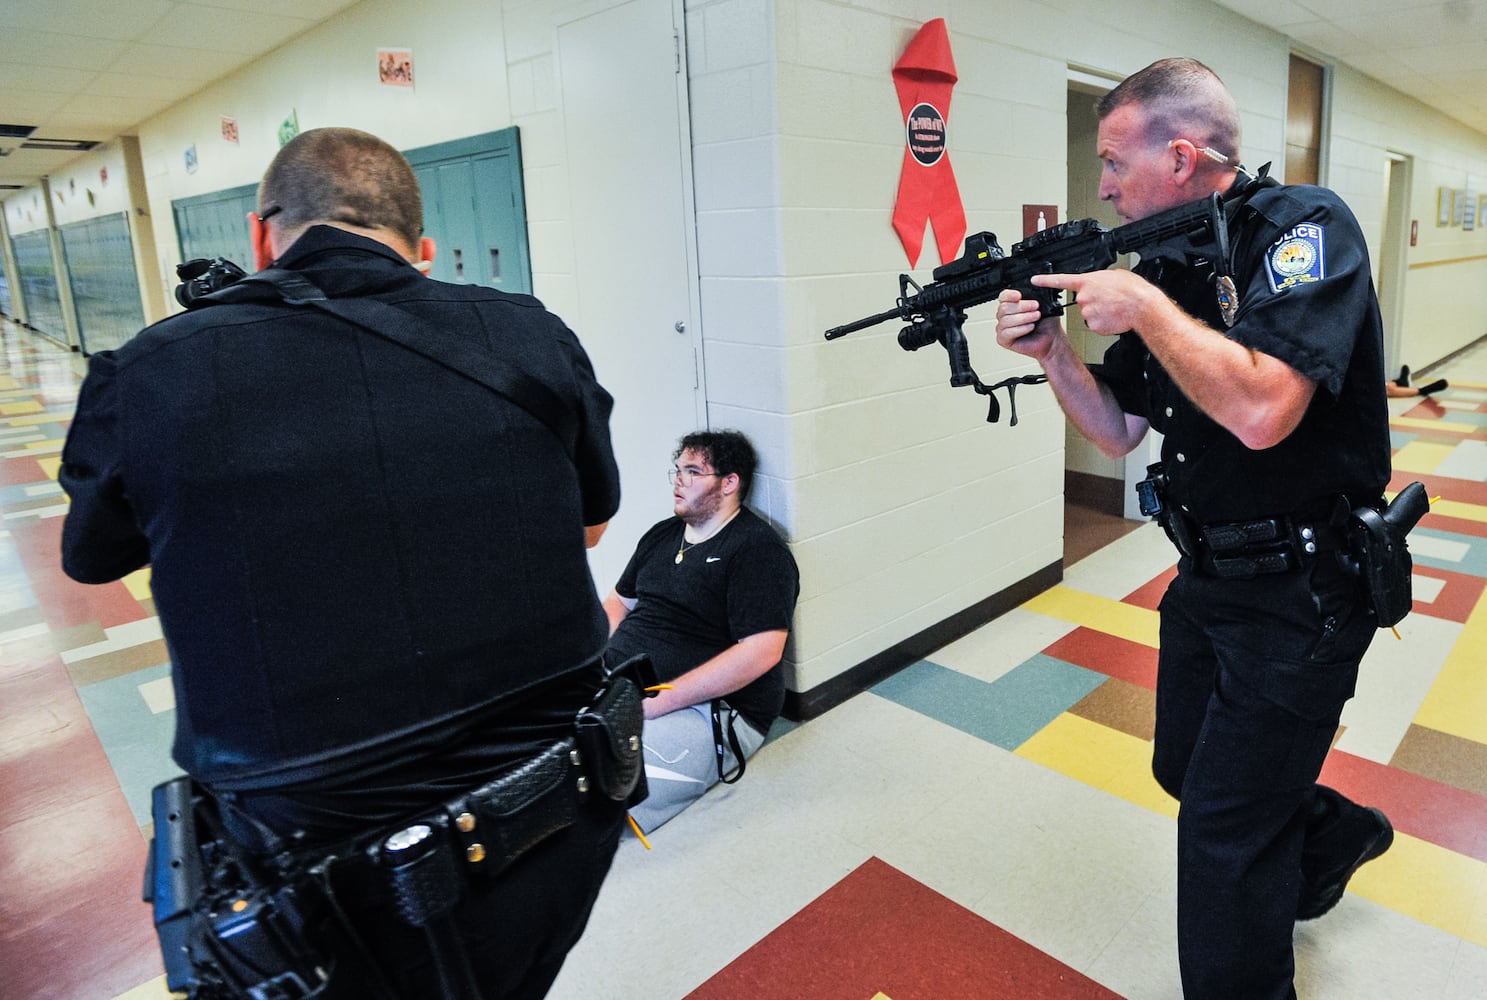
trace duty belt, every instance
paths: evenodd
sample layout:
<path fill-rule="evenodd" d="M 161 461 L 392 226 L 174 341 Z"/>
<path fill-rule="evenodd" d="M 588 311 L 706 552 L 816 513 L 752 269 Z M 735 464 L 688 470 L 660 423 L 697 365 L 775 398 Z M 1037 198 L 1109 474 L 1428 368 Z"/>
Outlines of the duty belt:
<path fill-rule="evenodd" d="M 1181 511 L 1168 508 L 1164 513 L 1163 524 L 1179 551 L 1190 558 L 1201 573 L 1228 579 L 1246 579 L 1261 575 L 1293 572 L 1322 552 L 1343 549 L 1347 545 L 1343 533 L 1324 519 L 1301 519 L 1283 515 L 1244 521 L 1201 525 Z"/>
<path fill-rule="evenodd" d="M 644 691 L 655 684 L 649 661 L 639 656 L 610 670 L 598 695 L 576 716 L 572 734 L 472 790 L 435 805 L 398 829 L 371 832 L 333 849 L 288 850 L 269 858 L 249 854 L 225 832 L 216 798 L 184 776 L 156 787 L 153 797 L 154 831 L 144 899 L 153 903 L 169 988 L 200 998 L 303 1000 L 319 995 L 334 972 L 335 936 L 354 942 L 360 937 L 337 903 L 333 881 L 373 879 L 372 887 L 387 886 L 402 919 L 426 932 L 443 998 L 478 998 L 452 912 L 469 885 L 498 873 L 538 844 L 576 822 L 588 802 L 621 809 L 646 797 L 641 739 Z M 337 916 L 328 928 L 319 917 L 327 907 Z"/>

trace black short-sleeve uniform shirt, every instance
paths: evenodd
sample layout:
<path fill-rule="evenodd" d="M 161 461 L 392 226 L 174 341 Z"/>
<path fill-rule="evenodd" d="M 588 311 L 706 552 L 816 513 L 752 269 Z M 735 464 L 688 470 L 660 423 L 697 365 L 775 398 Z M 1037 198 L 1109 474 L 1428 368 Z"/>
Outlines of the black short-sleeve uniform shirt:
<path fill-rule="evenodd" d="M 1317 391 L 1297 429 L 1273 447 L 1253 451 L 1191 404 L 1133 331 L 1122 334 L 1092 371 L 1112 389 L 1124 411 L 1145 417 L 1163 435 L 1162 460 L 1169 483 L 1167 498 L 1201 523 L 1218 523 L 1312 510 L 1339 493 L 1355 504 L 1377 501 L 1391 474 L 1382 359 L 1382 326 L 1362 231 L 1347 206 L 1328 188 L 1299 186 L 1262 188 L 1249 196 L 1231 220 L 1232 271 L 1239 298 L 1232 328 L 1225 325 L 1211 268 L 1185 266 L 1160 258 L 1142 261 L 1135 270 L 1164 290 L 1183 310 L 1242 345 L 1275 357 L 1317 383 Z"/>
<path fill-rule="evenodd" d="M 790 628 L 799 591 L 798 569 L 788 547 L 774 530 L 745 506 L 729 524 L 707 541 L 687 546 L 680 562 L 675 559 L 683 540 L 684 522 L 676 516 L 656 524 L 643 535 L 615 588 L 620 596 L 637 601 L 610 639 L 611 654 L 621 657 L 649 653 L 661 681 L 670 681 L 709 660 L 749 635 Z M 764 733 L 780 713 L 784 698 L 783 668 L 777 662 L 765 674 L 725 699 L 755 728 Z"/>
<path fill-rule="evenodd" d="M 522 693 L 589 666 L 603 653 L 608 627 L 587 563 L 583 526 L 605 522 L 619 507 L 619 479 L 607 426 L 612 404 L 575 335 L 534 298 L 429 280 L 386 246 L 330 226 L 309 228 L 279 262 L 335 297 L 380 301 L 429 323 L 428 336 L 465 340 L 492 368 L 514 367 L 547 386 L 571 413 L 571 439 L 563 441 L 523 408 L 417 354 L 333 316 L 277 303 L 210 305 L 152 325 L 116 351 L 93 355 L 62 457 L 61 481 L 73 501 L 62 532 L 63 568 L 84 583 L 109 582 L 149 562 L 153 594 L 171 657 L 177 705 L 175 760 L 197 779 L 232 789 L 280 788 L 347 775 L 449 742 Z"/>

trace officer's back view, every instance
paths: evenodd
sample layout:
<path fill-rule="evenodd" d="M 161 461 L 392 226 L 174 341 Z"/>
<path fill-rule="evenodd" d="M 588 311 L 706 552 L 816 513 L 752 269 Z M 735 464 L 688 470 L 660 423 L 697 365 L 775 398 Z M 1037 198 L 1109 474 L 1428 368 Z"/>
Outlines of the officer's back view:
<path fill-rule="evenodd" d="M 149 327 L 118 350 L 93 356 L 63 456 L 61 480 L 73 503 L 62 536 L 65 572 L 82 583 L 106 583 L 147 564 L 172 663 L 178 715 L 173 755 L 203 795 L 203 816 L 221 817 L 226 848 L 266 882 L 269 905 L 291 907 L 272 887 L 298 877 L 309 916 L 310 978 L 329 975 L 326 996 L 543 996 L 585 923 L 624 823 L 623 790 L 594 783 L 594 763 L 571 751 L 575 717 L 599 692 L 607 627 L 585 554 L 619 506 L 618 475 L 607 427 L 611 405 L 575 335 L 533 298 L 428 280 L 414 265 L 431 257 L 416 178 L 403 156 L 379 138 L 349 129 L 315 129 L 292 140 L 270 164 L 250 223 L 257 267 L 299 289 L 293 295 L 256 276 L 191 303 L 202 306 Z M 195 928 L 190 956 L 197 977 L 224 979 L 223 996 L 254 985 L 216 959 L 211 929 Z M 418 857 L 433 856 L 423 901 L 398 900 L 396 873 Z"/>

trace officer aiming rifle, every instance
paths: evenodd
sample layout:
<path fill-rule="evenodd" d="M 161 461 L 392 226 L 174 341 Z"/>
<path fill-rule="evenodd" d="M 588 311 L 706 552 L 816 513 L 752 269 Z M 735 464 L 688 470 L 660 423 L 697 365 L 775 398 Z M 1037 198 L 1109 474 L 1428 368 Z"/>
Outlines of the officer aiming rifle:
<path fill-rule="evenodd" d="M 900 295 L 894 308 L 826 331 L 824 339 L 833 340 L 896 318 L 909 324 L 899 331 L 898 345 L 910 352 L 937 342 L 948 351 L 951 386 L 970 386 L 989 399 L 988 422 L 997 422 L 1001 410 L 993 390 L 1007 388 L 1012 426 L 1016 426 L 1015 386 L 1047 382 L 1047 375 L 1013 376 L 989 386 L 982 383 L 971 366 L 963 328 L 968 308 L 995 300 L 1004 289 L 1014 289 L 1039 302 L 1042 317 L 1063 315 L 1060 290 L 1033 286 L 1030 279 L 1037 274 L 1073 274 L 1104 270 L 1125 253 L 1150 254 L 1159 248 L 1188 260 L 1205 258 L 1213 262 L 1221 278 L 1227 274 L 1228 236 L 1222 200 L 1216 194 L 1110 230 L 1091 217 L 1045 228 L 1013 246 L 1011 256 L 1005 255 L 993 232 L 980 232 L 967 238 L 964 255 L 933 270 L 933 282 L 921 287 L 907 274 L 900 274 Z"/>

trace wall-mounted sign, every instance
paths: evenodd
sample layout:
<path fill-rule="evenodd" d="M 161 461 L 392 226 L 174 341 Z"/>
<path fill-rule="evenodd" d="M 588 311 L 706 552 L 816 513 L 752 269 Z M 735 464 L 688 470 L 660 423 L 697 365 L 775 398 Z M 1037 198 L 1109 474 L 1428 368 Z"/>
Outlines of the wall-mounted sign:
<path fill-rule="evenodd" d="M 291 110 L 290 114 L 281 123 L 278 130 L 278 138 L 281 148 L 300 133 L 300 129 L 297 117 L 297 111 Z"/>
<path fill-rule="evenodd" d="M 186 171 L 189 175 L 197 171 L 198 165 L 197 151 L 194 144 L 186 148 L 184 155 L 184 162 Z"/>
<path fill-rule="evenodd" d="M 220 125 L 222 138 L 229 143 L 240 144 L 238 121 L 233 117 L 222 115 L 220 118 Z"/>
<path fill-rule="evenodd" d="M 409 48 L 378 48 L 377 54 L 378 80 L 382 85 L 411 88 L 414 84 L 413 55 Z"/>

